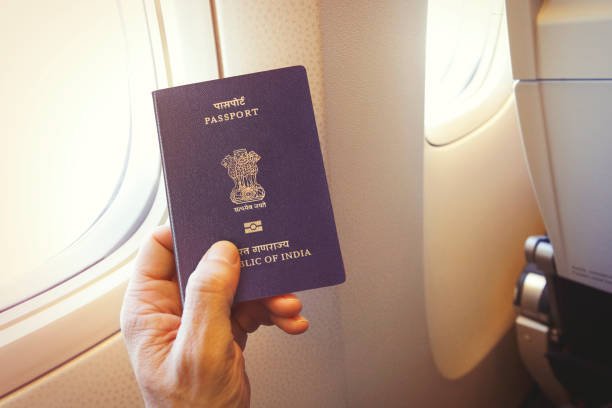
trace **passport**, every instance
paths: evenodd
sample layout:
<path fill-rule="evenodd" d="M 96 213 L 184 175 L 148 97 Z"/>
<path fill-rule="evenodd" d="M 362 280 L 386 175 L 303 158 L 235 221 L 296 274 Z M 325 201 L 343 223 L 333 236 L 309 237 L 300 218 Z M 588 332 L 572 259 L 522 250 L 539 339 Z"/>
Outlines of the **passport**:
<path fill-rule="evenodd" d="M 242 301 L 338 284 L 345 280 L 345 276 L 317 131 L 305 67 L 296 66 L 153 91 L 153 98 L 157 123 L 178 278 L 183 299 L 188 278 L 207 249 L 218 240 L 231 240 L 239 249 L 241 261 L 241 274 L 234 302 Z"/>

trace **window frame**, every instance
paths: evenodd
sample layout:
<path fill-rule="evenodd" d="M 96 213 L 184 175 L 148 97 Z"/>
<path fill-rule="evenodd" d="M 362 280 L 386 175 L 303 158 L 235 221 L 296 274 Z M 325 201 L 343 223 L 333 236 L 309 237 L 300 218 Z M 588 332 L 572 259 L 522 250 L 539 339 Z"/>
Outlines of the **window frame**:
<path fill-rule="evenodd" d="M 451 101 L 448 108 L 444 110 L 444 115 L 431 122 L 425 119 L 425 141 L 432 146 L 441 147 L 455 142 L 472 133 L 496 114 L 513 95 L 513 85 L 505 7 L 504 1 L 497 0 L 501 5 L 501 10 L 498 16 L 499 22 L 496 27 L 492 27 L 489 31 L 489 36 L 495 36 L 494 45 L 487 50 L 481 55 L 484 59 L 479 65 L 474 77 L 481 77 L 480 81 L 467 83 L 464 94 Z"/>
<path fill-rule="evenodd" d="M 123 22 L 128 49 L 131 119 L 129 159 L 123 180 L 113 200 L 105 211 L 79 240 L 44 266 L 50 275 L 54 272 L 74 271 L 68 277 L 54 284 L 46 284 L 36 289 L 34 295 L 0 311 L 0 365 L 11 370 L 0 370 L 0 397 L 5 395 L 49 371 L 118 331 L 118 315 L 123 295 L 139 243 L 150 230 L 167 220 L 165 185 L 161 179 L 161 167 L 150 93 L 142 90 L 168 86 L 164 56 L 165 52 L 157 12 L 155 0 L 136 2 L 117 0 Z"/>

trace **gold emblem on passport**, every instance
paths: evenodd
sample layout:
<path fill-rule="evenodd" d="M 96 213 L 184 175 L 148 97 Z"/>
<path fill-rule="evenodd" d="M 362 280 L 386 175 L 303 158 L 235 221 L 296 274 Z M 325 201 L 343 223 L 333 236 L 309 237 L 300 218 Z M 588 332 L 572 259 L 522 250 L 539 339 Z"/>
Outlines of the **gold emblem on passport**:
<path fill-rule="evenodd" d="M 246 222 L 242 225 L 244 225 L 244 230 L 245 234 L 248 234 L 256 232 L 262 232 L 263 230 L 262 221 L 260 220 L 256 220 L 254 221 Z"/>
<path fill-rule="evenodd" d="M 256 152 L 245 149 L 238 149 L 233 151 L 233 154 L 225 156 L 221 163 L 227 169 L 229 177 L 234 181 L 234 186 L 230 194 L 230 200 L 235 204 L 243 204 L 263 200 L 265 196 L 265 190 L 256 180 L 258 169 L 257 163 L 261 158 Z"/>

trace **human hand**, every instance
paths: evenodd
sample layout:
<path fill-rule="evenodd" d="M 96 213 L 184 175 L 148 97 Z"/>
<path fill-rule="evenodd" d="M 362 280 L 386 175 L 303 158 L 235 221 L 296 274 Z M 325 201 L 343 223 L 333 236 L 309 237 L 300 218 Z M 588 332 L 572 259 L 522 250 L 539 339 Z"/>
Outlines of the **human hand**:
<path fill-rule="evenodd" d="M 275 325 L 289 334 L 300 334 L 307 330 L 309 322 L 299 314 L 302 307 L 300 300 L 294 295 L 284 295 L 232 305 L 240 271 L 239 256 L 236 246 L 227 241 L 216 242 L 206 253 L 189 279 L 185 293 L 185 302 L 182 308 L 176 275 L 170 228 L 165 226 L 157 229 L 141 247 L 125 296 L 121 313 L 121 328 L 133 368 L 146 405 L 152 407 L 171 406 L 241 407 L 250 405 L 250 387 L 245 368 L 243 353 L 248 333 L 255 331 L 261 325 Z"/>

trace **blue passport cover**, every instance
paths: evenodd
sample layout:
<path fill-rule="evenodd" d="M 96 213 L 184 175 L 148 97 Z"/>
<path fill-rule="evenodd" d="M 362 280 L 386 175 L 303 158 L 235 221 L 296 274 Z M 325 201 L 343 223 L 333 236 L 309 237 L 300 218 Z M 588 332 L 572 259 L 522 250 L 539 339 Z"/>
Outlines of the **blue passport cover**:
<path fill-rule="evenodd" d="M 153 93 L 178 275 L 182 297 L 189 276 L 207 249 L 217 240 L 229 240 L 239 247 L 241 260 L 241 275 L 235 302 L 342 283 L 345 277 L 306 73 L 303 67 L 297 66 L 158 90 Z"/>

